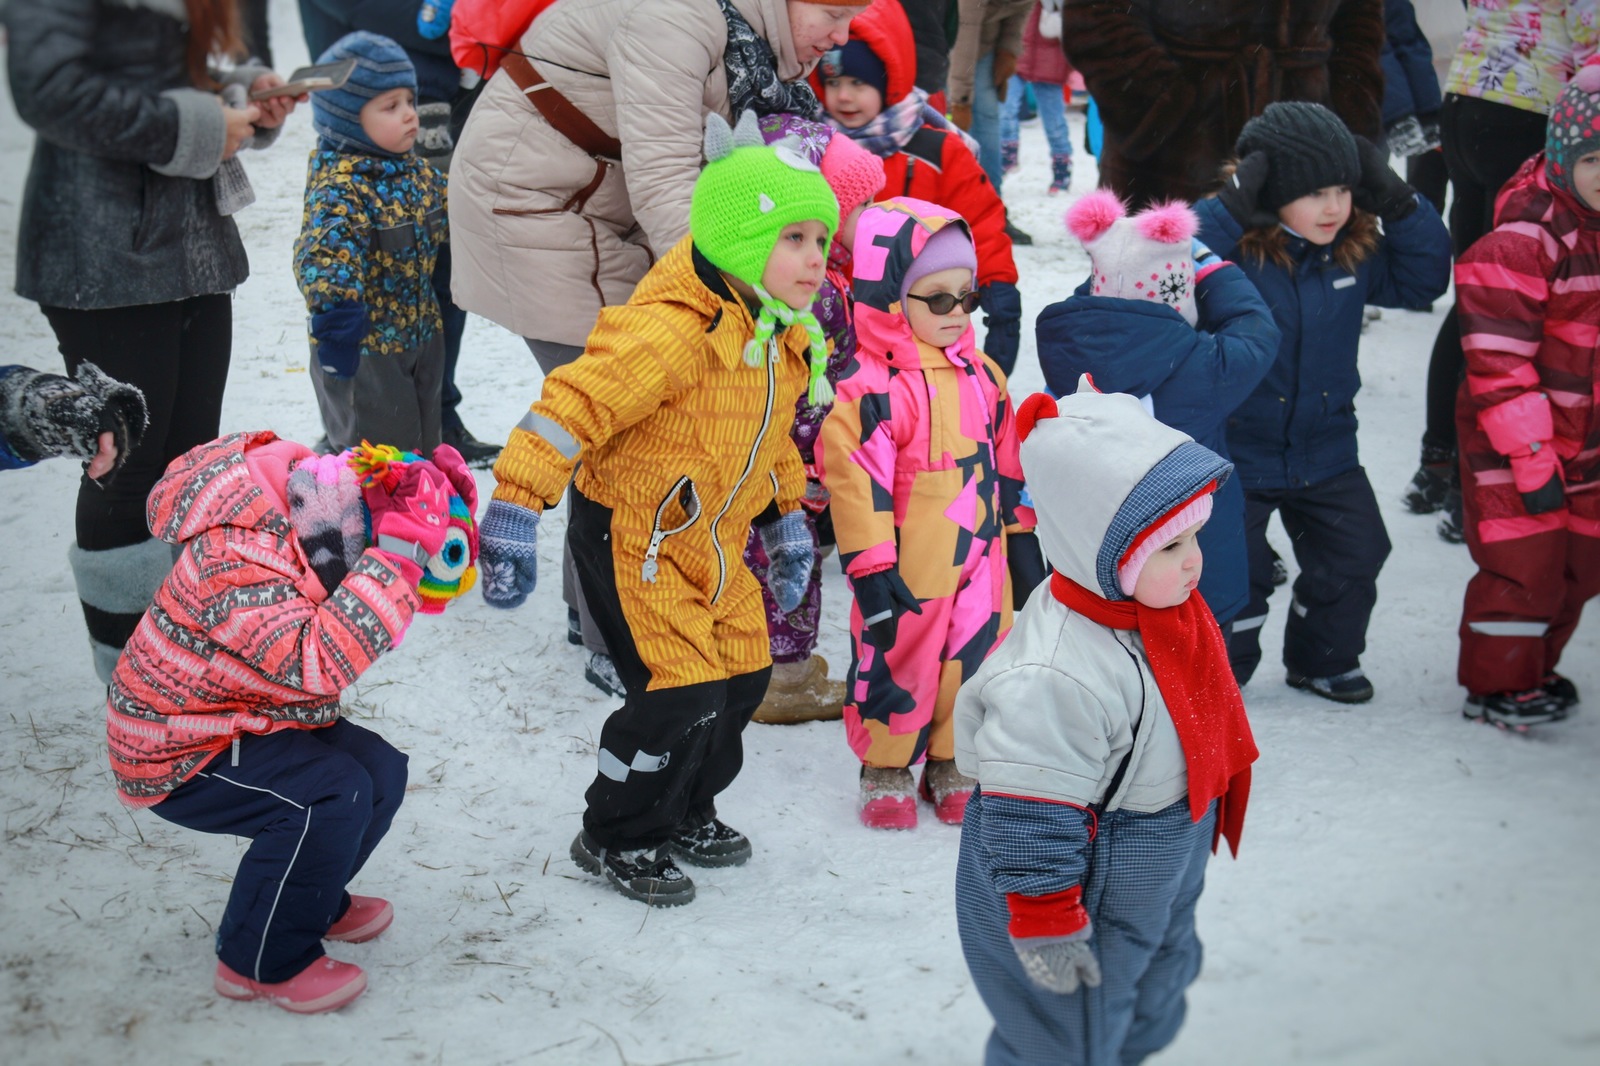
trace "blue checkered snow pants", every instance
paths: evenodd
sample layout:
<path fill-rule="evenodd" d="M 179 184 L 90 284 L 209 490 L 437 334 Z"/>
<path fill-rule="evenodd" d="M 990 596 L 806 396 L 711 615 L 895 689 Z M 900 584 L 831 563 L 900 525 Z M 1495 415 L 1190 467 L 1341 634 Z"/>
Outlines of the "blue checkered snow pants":
<path fill-rule="evenodd" d="M 1044 1064 L 1059 1066 L 1133 1066 L 1172 1042 L 1185 1016 L 1185 990 L 1200 972 L 1203 951 L 1194 929 L 1194 915 L 1212 842 L 1215 805 L 1198 824 L 1191 822 L 1186 799 L 1153 814 L 1117 810 L 1102 816 L 1092 850 L 1084 901 L 1094 923 L 1093 944 L 1104 978 L 1101 986 L 1065 996 L 1038 988 L 1025 976 L 1007 934 L 1008 914 L 1003 896 L 994 887 L 982 846 L 983 806 L 981 793 L 969 804 L 963 826 L 956 889 L 958 923 L 964 954 L 975 985 L 997 1023 L 986 1046 L 985 1066 Z"/>

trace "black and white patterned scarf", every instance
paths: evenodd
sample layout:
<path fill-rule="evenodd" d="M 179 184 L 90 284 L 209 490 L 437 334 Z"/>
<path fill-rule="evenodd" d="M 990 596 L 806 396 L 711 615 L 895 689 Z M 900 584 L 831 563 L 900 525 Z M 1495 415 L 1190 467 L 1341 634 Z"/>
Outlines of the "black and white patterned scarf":
<path fill-rule="evenodd" d="M 775 55 L 769 43 L 759 36 L 729 0 L 718 0 L 728 26 L 728 40 L 724 57 L 732 115 L 737 116 L 746 110 L 754 110 L 758 116 L 783 113 L 794 114 L 811 120 L 821 117 L 821 105 L 807 81 L 784 82 L 779 79 Z"/>

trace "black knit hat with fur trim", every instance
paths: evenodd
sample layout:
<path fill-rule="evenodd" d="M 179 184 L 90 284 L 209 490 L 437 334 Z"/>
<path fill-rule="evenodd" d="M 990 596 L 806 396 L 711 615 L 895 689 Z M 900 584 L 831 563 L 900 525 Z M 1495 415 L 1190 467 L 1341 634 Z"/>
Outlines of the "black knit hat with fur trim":
<path fill-rule="evenodd" d="M 1273 210 L 1327 186 L 1356 186 L 1361 174 L 1359 153 L 1353 135 L 1337 115 L 1319 104 L 1304 102 L 1271 103 L 1262 113 L 1245 124 L 1236 144 L 1239 159 L 1259 150 L 1268 156 L 1269 170 L 1260 205 Z"/>

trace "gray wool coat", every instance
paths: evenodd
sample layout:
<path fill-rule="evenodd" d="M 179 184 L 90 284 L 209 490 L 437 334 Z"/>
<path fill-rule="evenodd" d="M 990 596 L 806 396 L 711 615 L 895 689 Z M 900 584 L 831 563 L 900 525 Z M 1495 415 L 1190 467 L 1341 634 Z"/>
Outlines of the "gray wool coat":
<path fill-rule="evenodd" d="M 2 13 L 9 39 L 7 66 L 14 105 L 37 137 L 23 198 L 17 250 L 16 292 L 43 305 L 76 309 L 99 309 L 168 302 L 234 290 L 248 275 L 247 257 L 234 222 L 219 213 L 213 183 L 225 147 L 225 122 L 215 94 L 191 87 L 185 65 L 187 30 L 184 0 L 5 0 Z M 248 84 L 264 70 L 241 66 L 222 76 L 223 82 Z"/>

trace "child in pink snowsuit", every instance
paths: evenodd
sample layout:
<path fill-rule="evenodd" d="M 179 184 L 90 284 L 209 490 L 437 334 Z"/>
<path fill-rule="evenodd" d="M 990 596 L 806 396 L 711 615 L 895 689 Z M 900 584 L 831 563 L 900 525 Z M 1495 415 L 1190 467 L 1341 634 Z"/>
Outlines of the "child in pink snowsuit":
<path fill-rule="evenodd" d="M 973 783 L 955 770 L 952 716 L 955 694 L 1009 627 L 1013 584 L 1022 599 L 1044 575 L 1030 510 L 1021 504 L 1022 478 L 1005 375 L 975 344 L 969 317 L 979 301 L 972 287 L 978 266 L 970 231 L 958 214 L 932 203 L 901 196 L 867 208 L 858 222 L 853 252 L 857 353 L 839 380 L 834 408 L 824 423 L 815 455 L 831 501 L 840 558 L 856 595 L 851 614 L 853 659 L 847 682 L 845 719 L 849 744 L 862 762 L 860 819 L 871 828 L 913 828 L 918 817 L 910 766 L 927 761 L 919 790 L 946 823 L 960 823 Z"/>

